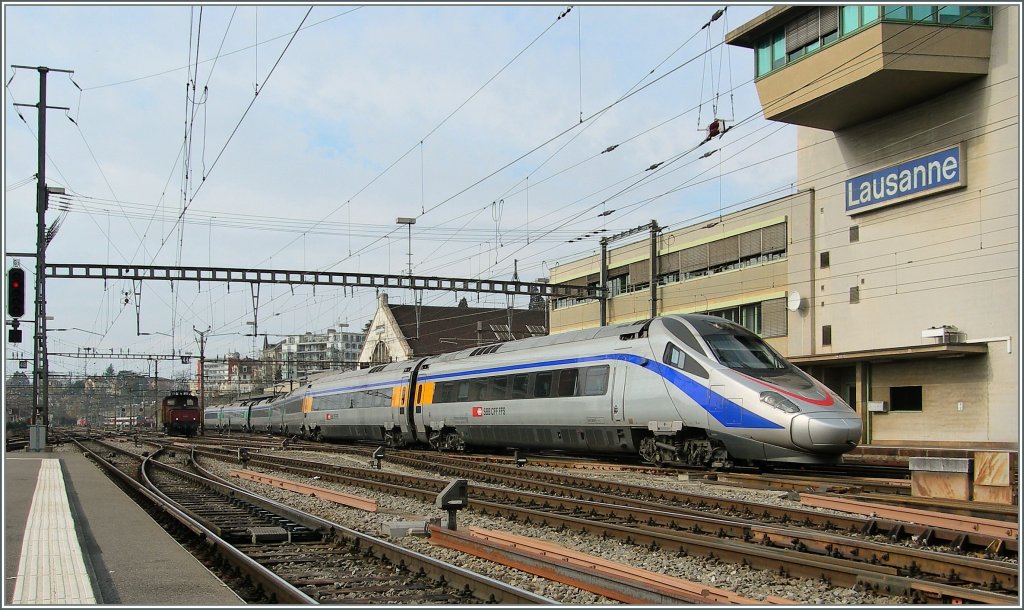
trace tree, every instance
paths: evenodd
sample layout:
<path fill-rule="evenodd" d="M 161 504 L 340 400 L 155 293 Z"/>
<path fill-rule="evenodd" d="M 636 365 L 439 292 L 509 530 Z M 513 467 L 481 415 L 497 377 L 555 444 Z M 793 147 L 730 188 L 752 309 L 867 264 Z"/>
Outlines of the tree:
<path fill-rule="evenodd" d="M 31 383 L 26 374 L 20 371 L 17 371 L 12 374 L 7 383 L 8 386 L 27 386 L 31 384 Z"/>
<path fill-rule="evenodd" d="M 468 308 L 469 306 L 466 298 L 462 297 L 458 305 L 458 308 Z"/>
<path fill-rule="evenodd" d="M 112 364 L 110 366 L 109 364 L 103 375 L 106 377 L 114 377 L 115 375 L 115 370 Z"/>
<path fill-rule="evenodd" d="M 528 309 L 532 311 L 544 311 L 547 307 L 546 299 L 539 294 L 531 294 Z"/>

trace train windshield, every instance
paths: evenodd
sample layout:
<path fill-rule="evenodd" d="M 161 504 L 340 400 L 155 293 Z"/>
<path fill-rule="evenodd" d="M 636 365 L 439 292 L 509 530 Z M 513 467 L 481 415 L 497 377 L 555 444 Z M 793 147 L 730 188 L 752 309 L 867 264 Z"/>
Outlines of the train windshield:
<path fill-rule="evenodd" d="M 806 375 L 786 360 L 758 336 L 745 328 L 726 320 L 705 319 L 693 322 L 694 326 L 711 349 L 715 358 L 725 366 L 756 378 L 785 384 L 796 389 L 811 389 L 815 386 Z"/>

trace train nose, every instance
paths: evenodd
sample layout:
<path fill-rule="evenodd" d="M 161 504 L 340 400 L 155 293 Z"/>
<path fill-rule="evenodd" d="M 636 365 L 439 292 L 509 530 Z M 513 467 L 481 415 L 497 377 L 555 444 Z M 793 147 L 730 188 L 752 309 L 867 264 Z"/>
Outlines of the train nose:
<path fill-rule="evenodd" d="M 852 450 L 859 443 L 862 430 L 862 422 L 858 417 L 815 413 L 800 415 L 794 418 L 792 424 L 792 439 L 795 444 L 803 449 L 815 451 L 832 451 L 840 453 Z"/>

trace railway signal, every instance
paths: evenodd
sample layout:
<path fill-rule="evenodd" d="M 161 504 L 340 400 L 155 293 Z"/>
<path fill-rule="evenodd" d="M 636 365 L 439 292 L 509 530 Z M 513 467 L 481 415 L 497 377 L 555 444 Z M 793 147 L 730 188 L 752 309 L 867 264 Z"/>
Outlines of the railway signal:
<path fill-rule="evenodd" d="M 8 315 L 13 318 L 18 318 L 24 315 L 25 311 L 25 273 L 23 269 L 19 267 L 12 267 L 8 273 L 8 302 L 7 307 Z"/>

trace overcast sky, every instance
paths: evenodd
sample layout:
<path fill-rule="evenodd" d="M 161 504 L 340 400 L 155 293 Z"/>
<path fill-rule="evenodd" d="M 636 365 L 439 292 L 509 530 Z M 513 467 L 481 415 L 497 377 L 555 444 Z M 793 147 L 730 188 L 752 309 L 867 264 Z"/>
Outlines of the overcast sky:
<path fill-rule="evenodd" d="M 47 252 L 48 263 L 161 265 L 406 274 L 410 236 L 395 217 L 415 217 L 411 240 L 413 274 L 510 280 L 515 266 L 526 282 L 549 276 L 551 268 L 597 251 L 598 237 L 569 241 L 601 228 L 613 233 L 655 220 L 671 229 L 790 193 L 795 179 L 794 130 L 762 120 L 753 81 L 753 52 L 723 45 L 724 35 L 768 8 L 732 4 L 721 18 L 704 28 L 720 5 L 574 5 L 474 6 L 300 5 L 281 6 L 32 6 L 4 5 L 4 251 L 34 252 L 37 109 L 13 106 L 38 102 L 39 72 L 11 67 L 16 64 L 73 70 L 75 74 L 49 73 L 47 104 L 71 108 L 47 112 L 47 183 L 68 193 L 52 199 L 46 223 L 61 225 Z M 154 354 L 199 353 L 193 328 L 210 329 L 206 355 L 253 354 L 253 301 L 249 285 L 61 280 L 47 282 L 50 352 L 76 352 L 83 347 Z M 258 327 L 272 342 L 292 334 L 346 324 L 358 331 L 375 311 L 376 291 L 265 285 L 259 292 Z M 50 371 L 91 375 L 107 367 L 149 371 L 147 361 L 53 358 Z M 425 293 L 426 304 L 453 305 L 465 295 L 473 306 L 506 306 L 506 297 Z M 23 324 L 24 343 L 6 346 L 7 358 L 24 353 L 31 364 L 31 324 Z M 708 125 L 717 115 L 733 130 L 701 146 Z M 161 377 L 195 370 L 194 364 L 160 363 Z M 32 318 L 34 259 L 21 258 L 29 279 L 28 320 Z M 409 293 L 390 293 L 391 302 L 410 302 Z M 18 362 L 6 360 L 8 376 Z"/>

